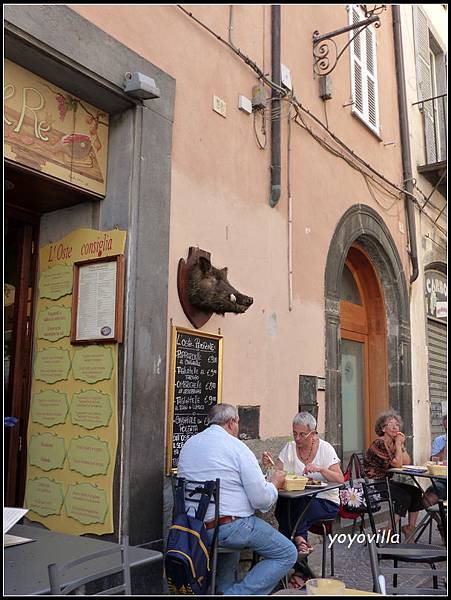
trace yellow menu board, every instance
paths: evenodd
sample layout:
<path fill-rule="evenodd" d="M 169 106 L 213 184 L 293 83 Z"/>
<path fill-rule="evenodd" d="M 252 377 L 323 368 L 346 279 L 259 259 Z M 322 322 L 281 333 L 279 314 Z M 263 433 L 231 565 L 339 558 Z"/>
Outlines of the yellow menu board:
<path fill-rule="evenodd" d="M 78 535 L 89 533 L 103 534 L 113 532 L 113 482 L 118 440 L 117 372 L 118 368 L 118 344 L 70 345 L 73 263 L 94 258 L 123 255 L 125 250 L 126 232 L 117 230 L 106 232 L 80 228 L 58 241 L 41 248 L 39 254 L 38 296 L 34 332 L 34 348 L 30 410 L 27 441 L 27 476 L 24 506 L 29 509 L 27 518 L 42 523 L 51 530 Z"/>

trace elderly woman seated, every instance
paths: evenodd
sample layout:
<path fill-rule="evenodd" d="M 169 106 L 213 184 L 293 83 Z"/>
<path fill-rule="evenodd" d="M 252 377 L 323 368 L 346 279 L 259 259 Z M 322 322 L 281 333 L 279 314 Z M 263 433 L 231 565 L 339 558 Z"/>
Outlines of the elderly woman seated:
<path fill-rule="evenodd" d="M 293 470 L 295 475 L 305 475 L 312 479 L 324 482 L 331 482 L 342 483 L 344 479 L 340 466 L 340 460 L 331 444 L 319 438 L 316 428 L 316 420 L 310 413 L 302 412 L 296 415 L 293 420 L 293 441 L 288 442 L 282 449 L 275 464 L 276 469 L 288 471 Z M 320 492 L 315 498 L 305 497 L 290 501 L 292 519 L 294 524 L 306 505 L 309 505 L 295 532 L 294 541 L 297 547 L 300 561 L 314 550 L 308 541 L 308 529 L 316 522 L 337 516 L 340 503 L 338 489 L 328 491 Z M 291 537 L 293 523 L 288 522 L 287 498 L 279 497 L 275 511 L 275 516 L 279 524 L 279 530 L 287 537 Z M 297 573 L 290 579 L 290 587 L 302 587 L 305 581 L 301 573 Z M 264 452 L 262 460 L 263 466 L 267 468 L 272 460 L 270 453 Z"/>
<path fill-rule="evenodd" d="M 405 447 L 405 436 L 401 431 L 403 423 L 400 416 L 392 409 L 381 414 L 377 419 L 375 425 L 375 431 L 378 437 L 371 445 L 366 452 L 363 463 L 365 476 L 371 479 L 384 479 L 389 468 L 400 468 L 404 465 L 412 463 L 410 457 Z M 401 528 L 407 538 L 415 528 L 419 512 L 423 509 L 422 492 L 417 486 L 390 480 L 389 484 L 395 513 L 396 522 L 408 512 L 408 524 Z M 390 479 L 393 474 L 388 474 Z"/>

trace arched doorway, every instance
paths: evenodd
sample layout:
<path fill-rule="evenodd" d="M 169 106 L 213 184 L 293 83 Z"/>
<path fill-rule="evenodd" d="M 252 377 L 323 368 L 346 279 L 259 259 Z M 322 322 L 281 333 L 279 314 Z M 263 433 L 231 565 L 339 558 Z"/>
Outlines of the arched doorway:
<path fill-rule="evenodd" d="M 342 273 L 340 296 L 341 382 L 341 414 L 343 449 L 343 460 L 346 462 L 352 452 L 361 452 L 370 445 L 373 437 L 374 425 L 378 414 L 388 407 L 387 356 L 386 324 L 384 298 L 379 279 L 368 255 L 362 248 L 355 243 L 349 250 Z"/>
<path fill-rule="evenodd" d="M 347 342 L 357 341 L 358 335 L 364 336 L 360 350 L 362 363 L 367 365 L 367 371 L 362 370 L 361 387 L 368 386 L 363 402 L 363 411 L 360 417 L 364 424 L 364 432 L 359 439 L 361 444 L 374 437 L 374 420 L 379 412 L 388 406 L 399 412 L 403 419 L 408 448 L 412 451 L 412 400 L 409 298 L 406 279 L 396 245 L 381 216 L 373 209 L 364 205 L 353 205 L 341 218 L 332 237 L 327 258 L 325 274 L 325 368 L 326 384 L 325 405 L 326 437 L 343 460 L 342 356 Z M 343 277 L 349 277 L 346 266 L 361 298 L 363 310 L 353 312 L 353 319 L 342 310 L 341 299 Z M 385 357 L 379 355 L 379 350 L 385 346 Z"/>

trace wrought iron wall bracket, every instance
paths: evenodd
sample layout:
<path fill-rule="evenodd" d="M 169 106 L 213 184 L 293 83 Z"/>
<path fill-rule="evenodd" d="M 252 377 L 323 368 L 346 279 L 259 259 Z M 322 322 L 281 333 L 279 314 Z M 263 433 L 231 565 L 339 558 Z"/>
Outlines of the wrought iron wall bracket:
<path fill-rule="evenodd" d="M 330 74 L 334 69 L 342 55 L 354 39 L 369 26 L 373 24 L 376 28 L 380 27 L 380 21 L 379 16 L 373 15 L 366 19 L 359 22 L 336 30 L 325 34 L 320 34 L 318 30 L 313 33 L 313 65 L 314 73 L 319 76 L 325 76 Z M 357 30 L 351 39 L 347 42 L 343 48 L 339 51 L 336 43 L 333 38 L 353 30 Z M 334 53 L 329 54 L 332 47 Z"/>

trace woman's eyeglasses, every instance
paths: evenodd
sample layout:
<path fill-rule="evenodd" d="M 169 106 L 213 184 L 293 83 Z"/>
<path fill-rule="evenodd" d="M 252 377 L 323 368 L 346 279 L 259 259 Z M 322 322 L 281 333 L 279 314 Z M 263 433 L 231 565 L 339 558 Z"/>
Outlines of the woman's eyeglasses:
<path fill-rule="evenodd" d="M 384 427 L 387 427 L 396 428 L 400 429 L 400 426 L 398 422 L 389 422 L 384 425 Z"/>
<path fill-rule="evenodd" d="M 317 433 L 316 430 L 313 430 L 307 433 L 303 432 L 297 433 L 293 433 L 294 440 L 295 439 L 299 437 L 305 439 L 309 437 L 312 433 Z"/>

